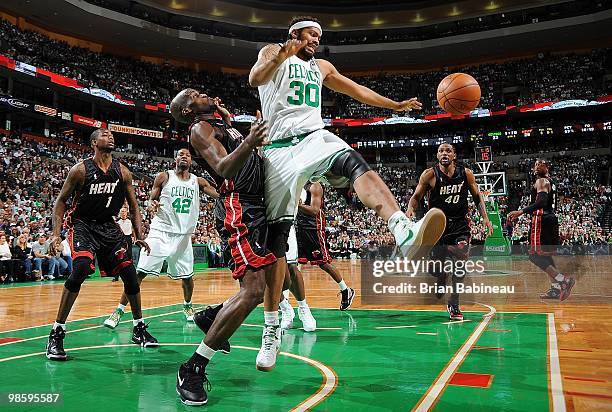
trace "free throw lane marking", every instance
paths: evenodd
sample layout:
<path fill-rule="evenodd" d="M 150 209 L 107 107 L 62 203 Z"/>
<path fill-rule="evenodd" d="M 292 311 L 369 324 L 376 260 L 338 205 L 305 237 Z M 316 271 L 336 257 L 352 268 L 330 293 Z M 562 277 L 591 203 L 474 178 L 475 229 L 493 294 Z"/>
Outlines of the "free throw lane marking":
<path fill-rule="evenodd" d="M 420 412 L 424 412 L 431 409 L 447 384 L 465 358 L 472 347 L 479 338 L 496 312 L 495 308 L 488 305 L 483 305 L 489 308 L 489 312 L 483 316 L 483 319 L 460 349 L 451 360 L 436 380 L 430 387 L 423 398 L 417 404 L 412 411 Z"/>

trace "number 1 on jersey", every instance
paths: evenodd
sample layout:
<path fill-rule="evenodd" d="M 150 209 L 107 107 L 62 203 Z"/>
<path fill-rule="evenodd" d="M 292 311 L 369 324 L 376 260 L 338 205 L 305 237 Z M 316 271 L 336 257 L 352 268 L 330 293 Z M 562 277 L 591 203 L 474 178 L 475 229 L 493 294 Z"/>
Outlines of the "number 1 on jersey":
<path fill-rule="evenodd" d="M 107 203 L 105 207 L 107 208 L 109 207 L 112 200 L 112 196 L 109 196 Z"/>

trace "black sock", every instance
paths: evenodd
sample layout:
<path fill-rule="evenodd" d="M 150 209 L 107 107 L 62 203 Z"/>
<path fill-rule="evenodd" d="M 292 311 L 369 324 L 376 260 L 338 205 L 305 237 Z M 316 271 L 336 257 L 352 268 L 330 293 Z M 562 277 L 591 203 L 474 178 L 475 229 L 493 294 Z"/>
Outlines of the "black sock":
<path fill-rule="evenodd" d="M 196 365 L 202 366 L 204 369 L 209 362 L 209 359 L 208 359 L 201 355 L 196 352 L 194 352 L 194 353 L 190 359 L 185 363 L 189 366 Z"/>

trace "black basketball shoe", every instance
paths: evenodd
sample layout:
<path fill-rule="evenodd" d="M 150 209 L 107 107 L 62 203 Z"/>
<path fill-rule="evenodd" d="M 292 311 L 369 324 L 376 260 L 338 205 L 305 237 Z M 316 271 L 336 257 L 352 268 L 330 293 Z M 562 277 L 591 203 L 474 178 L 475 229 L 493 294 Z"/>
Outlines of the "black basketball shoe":
<path fill-rule="evenodd" d="M 158 346 L 158 340 L 155 338 L 147 331 L 148 325 L 149 324 L 145 325 L 143 321 L 134 326 L 133 329 L 132 342 L 136 344 L 141 346 L 146 347 Z"/>
<path fill-rule="evenodd" d="M 350 288 L 348 288 L 340 292 L 341 296 L 341 301 L 339 310 L 344 311 L 349 309 L 354 299 L 356 294 L 354 289 Z"/>
<path fill-rule="evenodd" d="M 199 311 L 194 314 L 194 323 L 206 334 L 207 334 L 218 312 L 212 307 L 208 306 L 205 310 Z M 222 353 L 229 354 L 231 350 L 230 342 L 226 339 L 221 345 L 218 350 Z"/>
<path fill-rule="evenodd" d="M 46 357 L 51 360 L 60 361 L 65 361 L 67 358 L 66 353 L 63 346 L 63 340 L 65 336 L 65 332 L 64 329 L 58 326 L 50 332 L 46 349 Z"/>
<path fill-rule="evenodd" d="M 195 364 L 184 363 L 180 367 L 177 373 L 177 379 L 176 390 L 183 404 L 191 406 L 200 406 L 207 403 L 207 391 L 211 391 L 211 386 L 206 375 L 204 366 Z M 206 391 L 204 388 L 204 384 L 206 384 Z"/>
<path fill-rule="evenodd" d="M 542 299 L 554 299 L 556 300 L 560 298 L 561 294 L 561 290 L 557 287 L 551 286 L 550 289 L 540 295 L 541 300 Z"/>
<path fill-rule="evenodd" d="M 449 316 L 450 320 L 457 321 L 462 321 L 464 318 L 459 306 L 460 305 L 449 305 L 451 304 L 447 305 L 447 311 L 449 312 Z"/>

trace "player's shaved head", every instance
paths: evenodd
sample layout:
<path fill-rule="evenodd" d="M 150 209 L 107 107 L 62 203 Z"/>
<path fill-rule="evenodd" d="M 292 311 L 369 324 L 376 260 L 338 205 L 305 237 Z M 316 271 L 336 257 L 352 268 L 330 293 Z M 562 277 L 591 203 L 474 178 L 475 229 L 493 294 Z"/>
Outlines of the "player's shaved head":
<path fill-rule="evenodd" d="M 170 111 L 172 115 L 175 120 L 181 123 L 190 123 L 193 121 L 194 117 L 193 111 L 191 110 L 190 106 L 193 100 L 192 96 L 195 90 L 190 88 L 187 88 L 178 93 L 173 99 L 170 104 Z"/>
<path fill-rule="evenodd" d="M 214 118 L 214 113 L 217 109 L 215 100 L 203 93 L 191 88 L 188 88 L 181 91 L 175 96 L 170 105 L 170 111 L 175 120 L 181 123 L 191 124 L 197 119 L 210 119 Z"/>
<path fill-rule="evenodd" d="M 98 137 L 100 137 L 107 129 L 102 128 L 98 128 L 93 131 L 90 136 L 90 143 L 98 139 Z"/>

